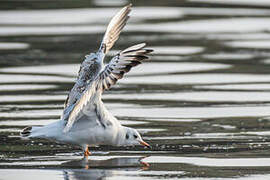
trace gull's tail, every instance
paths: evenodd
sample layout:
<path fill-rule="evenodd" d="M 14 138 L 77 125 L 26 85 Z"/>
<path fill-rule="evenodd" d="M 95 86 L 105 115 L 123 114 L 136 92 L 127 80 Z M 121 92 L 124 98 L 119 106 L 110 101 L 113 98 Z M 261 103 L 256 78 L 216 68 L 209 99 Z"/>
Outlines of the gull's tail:
<path fill-rule="evenodd" d="M 21 137 L 27 138 L 38 137 L 42 137 L 42 134 L 38 133 L 39 132 L 38 130 L 43 127 L 38 127 L 32 126 L 34 127 L 29 126 L 25 128 L 20 132 Z"/>
<path fill-rule="evenodd" d="M 20 133 L 21 137 L 28 138 L 42 138 L 49 139 L 57 137 L 62 135 L 62 131 L 65 122 L 61 120 L 59 120 L 44 126 L 29 126 L 23 129 Z"/>

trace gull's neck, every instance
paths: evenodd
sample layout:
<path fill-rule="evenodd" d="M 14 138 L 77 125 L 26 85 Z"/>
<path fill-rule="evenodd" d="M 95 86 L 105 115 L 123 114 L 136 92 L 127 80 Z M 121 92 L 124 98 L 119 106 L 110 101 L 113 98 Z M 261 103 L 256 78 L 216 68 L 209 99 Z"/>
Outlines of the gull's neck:
<path fill-rule="evenodd" d="M 114 144 L 117 146 L 124 145 L 126 132 L 127 127 L 120 125 L 118 129 L 116 139 Z"/>

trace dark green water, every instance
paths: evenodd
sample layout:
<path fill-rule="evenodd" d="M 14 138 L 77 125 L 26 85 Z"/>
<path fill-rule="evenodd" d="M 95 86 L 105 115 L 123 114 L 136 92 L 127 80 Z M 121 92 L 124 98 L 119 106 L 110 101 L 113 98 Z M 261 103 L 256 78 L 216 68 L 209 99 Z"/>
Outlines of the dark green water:
<path fill-rule="evenodd" d="M 63 104 L 68 92 L 73 85 L 80 63 L 86 54 L 97 49 L 107 24 L 114 13 L 129 2 L 104 0 L 86 1 L 14 1 L 0 1 L 0 156 L 0 179 L 101 179 L 270 179 L 270 46 L 270 3 L 266 1 L 254 2 L 250 0 L 230 0 L 203 1 L 139 1 L 133 2 L 133 9 L 130 20 L 110 54 L 111 57 L 119 50 L 137 43 L 146 42 L 155 51 L 150 61 L 134 69 L 112 89 L 104 94 L 104 101 L 109 109 L 123 124 L 138 129 L 143 135 L 144 139 L 154 147 L 150 150 L 139 147 L 116 147 L 104 146 L 92 148 L 93 155 L 87 160 L 82 158 L 80 149 L 67 145 L 41 140 L 22 140 L 19 136 L 19 131 L 28 125 L 44 125 L 59 119 L 63 108 Z"/>

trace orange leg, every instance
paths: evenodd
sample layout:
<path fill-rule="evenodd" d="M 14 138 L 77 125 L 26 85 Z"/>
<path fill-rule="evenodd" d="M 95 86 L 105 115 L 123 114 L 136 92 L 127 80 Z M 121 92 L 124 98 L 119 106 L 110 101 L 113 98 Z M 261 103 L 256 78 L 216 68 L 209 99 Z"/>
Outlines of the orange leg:
<path fill-rule="evenodd" d="M 142 170 L 148 170 L 150 166 L 148 163 L 141 161 L 140 160 L 140 164 L 142 164 L 143 165 Z"/>
<path fill-rule="evenodd" d="M 90 155 L 91 155 L 91 154 L 88 149 L 88 147 L 87 145 L 84 151 L 84 156 L 86 157 Z"/>

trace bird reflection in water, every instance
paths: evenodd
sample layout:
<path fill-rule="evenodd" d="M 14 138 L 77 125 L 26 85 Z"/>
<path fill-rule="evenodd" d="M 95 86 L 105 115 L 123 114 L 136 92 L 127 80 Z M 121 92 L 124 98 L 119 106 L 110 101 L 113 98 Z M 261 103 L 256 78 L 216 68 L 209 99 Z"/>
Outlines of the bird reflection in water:
<path fill-rule="evenodd" d="M 120 170 L 134 171 L 139 170 L 147 170 L 150 166 L 150 165 L 142 160 L 146 157 L 113 157 L 108 159 L 102 160 L 89 159 L 84 157 L 84 158 L 63 163 L 61 166 L 69 169 L 64 170 L 64 179 L 67 180 L 91 179 L 100 179 L 104 177 L 110 177 L 116 174 L 117 174 L 116 168 L 118 171 Z M 82 169 L 78 169 L 79 168 L 84 168 Z"/>

